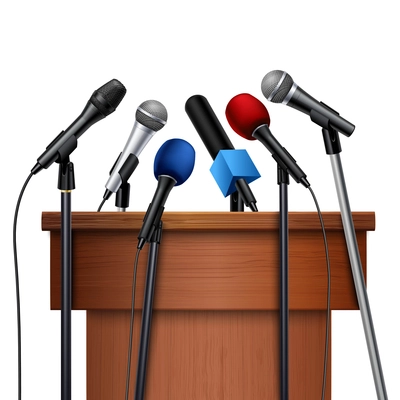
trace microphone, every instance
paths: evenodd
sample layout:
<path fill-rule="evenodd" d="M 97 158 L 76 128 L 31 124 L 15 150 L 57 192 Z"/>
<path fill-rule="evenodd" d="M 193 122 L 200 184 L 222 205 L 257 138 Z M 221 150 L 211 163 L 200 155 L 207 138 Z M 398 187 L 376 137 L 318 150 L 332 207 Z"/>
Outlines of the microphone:
<path fill-rule="evenodd" d="M 194 95 L 188 99 L 185 105 L 185 110 L 195 128 L 214 161 L 220 150 L 234 150 L 234 147 L 212 109 L 207 99 L 201 95 Z M 258 211 L 256 204 L 256 200 L 248 184 L 244 178 L 239 178 L 235 183 L 236 188 L 247 207 L 248 207 L 253 211 Z"/>
<path fill-rule="evenodd" d="M 229 102 L 226 108 L 226 116 L 229 124 L 236 133 L 248 140 L 258 140 L 271 152 L 272 156 L 282 169 L 291 175 L 297 183 L 302 183 L 307 189 L 311 184 L 307 181 L 305 172 L 297 165 L 295 160 L 285 148 L 284 149 L 272 134 L 269 128 L 270 118 L 268 111 L 264 105 L 257 99 L 251 95 L 244 93 L 233 97 Z"/>
<path fill-rule="evenodd" d="M 260 177 L 260 174 L 252 161 L 246 150 L 220 150 L 211 167 L 210 171 L 224 196 L 226 197 L 237 191 L 235 184 L 238 179 L 244 178 L 247 183 L 250 183 Z"/>
<path fill-rule="evenodd" d="M 110 173 L 110 176 L 105 185 L 106 189 L 103 198 L 108 199 L 113 193 L 117 192 L 123 182 L 127 180 L 138 164 L 138 157 L 146 145 L 155 134 L 157 132 L 164 127 L 167 121 L 167 111 L 163 104 L 155 100 L 147 100 L 139 105 L 136 111 L 134 124 L 127 142 L 122 152 L 119 156 Z"/>
<path fill-rule="evenodd" d="M 355 126 L 343 118 L 338 115 L 340 114 L 322 102 L 319 102 L 308 94 L 295 83 L 289 74 L 283 71 L 275 70 L 268 73 L 263 79 L 261 85 L 261 89 L 263 94 L 267 100 L 276 103 L 282 103 L 309 115 L 313 122 L 326 129 L 333 128 L 348 137 L 353 133 Z"/>
<path fill-rule="evenodd" d="M 126 89 L 122 83 L 115 79 L 113 79 L 98 89 L 93 92 L 84 109 L 77 119 L 68 127 L 66 131 L 62 131 L 47 147 L 45 151 L 37 160 L 36 164 L 31 171 L 34 175 L 43 169 L 47 169 L 52 163 L 62 161 L 63 157 L 68 157 L 77 146 L 77 140 L 90 126 L 114 112 L 117 107 L 122 100 L 126 93 Z"/>
<path fill-rule="evenodd" d="M 157 188 L 143 220 L 143 224 L 138 236 L 138 243 L 137 248 L 141 250 L 146 242 L 150 240 L 156 227 L 158 227 L 164 209 L 164 205 L 170 192 L 174 186 L 179 186 L 187 180 L 193 171 L 195 160 L 195 152 L 191 144 L 181 139 L 170 139 L 161 146 L 156 155 L 154 162 L 154 174 L 158 182 Z"/>

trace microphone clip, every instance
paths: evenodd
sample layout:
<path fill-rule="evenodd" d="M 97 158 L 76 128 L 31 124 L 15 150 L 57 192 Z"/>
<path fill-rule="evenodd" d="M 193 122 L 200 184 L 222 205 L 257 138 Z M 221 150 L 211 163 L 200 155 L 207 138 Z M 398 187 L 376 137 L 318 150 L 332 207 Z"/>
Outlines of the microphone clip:
<path fill-rule="evenodd" d="M 331 155 L 338 154 L 342 151 L 340 140 L 338 132 L 334 129 L 330 127 L 331 128 L 322 128 L 322 132 L 326 153 L 327 155 Z"/>
<path fill-rule="evenodd" d="M 327 129 L 331 128 L 331 123 L 330 119 L 326 116 L 320 113 L 314 109 L 312 109 L 309 114 L 311 121 L 315 123 L 321 127 Z M 339 113 L 338 113 L 322 102 L 320 102 L 321 105 L 331 111 L 335 114 L 339 116 Z"/>
<path fill-rule="evenodd" d="M 60 190 L 64 192 L 68 192 L 74 189 L 75 189 L 75 183 L 74 168 L 73 163 L 69 161 L 69 157 L 67 157 L 67 159 L 61 163 L 59 163 L 58 188 Z"/>

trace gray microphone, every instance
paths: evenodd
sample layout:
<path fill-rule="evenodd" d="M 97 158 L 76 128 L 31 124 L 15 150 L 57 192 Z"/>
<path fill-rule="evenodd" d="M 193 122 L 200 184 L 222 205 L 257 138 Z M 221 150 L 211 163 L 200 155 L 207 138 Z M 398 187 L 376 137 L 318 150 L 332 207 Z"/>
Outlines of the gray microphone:
<path fill-rule="evenodd" d="M 348 137 L 354 132 L 355 126 L 343 118 L 338 115 L 340 114 L 325 104 L 316 100 L 308 94 L 295 83 L 290 75 L 284 71 L 275 70 L 268 73 L 263 79 L 261 85 L 261 89 L 263 94 L 267 100 L 276 103 L 281 103 L 289 106 L 309 115 L 313 122 L 326 129 L 332 128 L 342 133 Z"/>
<path fill-rule="evenodd" d="M 105 186 L 106 190 L 103 198 L 108 199 L 113 193 L 117 192 L 121 185 L 125 176 L 130 175 L 138 164 L 138 157 L 144 148 L 157 131 L 163 128 L 167 121 L 167 111 L 163 104 L 155 100 L 147 100 L 139 105 L 136 111 L 135 120 L 131 133 L 125 146 L 122 152 L 115 163 L 110 173 L 110 176 Z"/>

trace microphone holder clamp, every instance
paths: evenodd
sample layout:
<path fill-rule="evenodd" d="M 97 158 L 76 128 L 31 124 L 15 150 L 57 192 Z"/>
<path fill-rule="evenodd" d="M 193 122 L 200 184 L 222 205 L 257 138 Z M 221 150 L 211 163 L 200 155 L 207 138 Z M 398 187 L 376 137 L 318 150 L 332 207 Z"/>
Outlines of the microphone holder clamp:
<path fill-rule="evenodd" d="M 128 181 L 130 177 L 138 165 L 139 161 L 136 155 L 130 154 L 118 172 L 120 176 L 122 181 L 121 185 L 116 194 L 115 205 L 120 211 L 125 211 L 129 207 L 130 191 L 130 185 Z"/>
<path fill-rule="evenodd" d="M 125 211 L 129 207 L 130 191 L 130 185 L 128 181 L 130 177 L 138 165 L 139 163 L 137 156 L 131 153 L 127 158 L 124 163 L 119 170 L 118 173 L 121 179 L 121 184 L 119 188 L 116 193 L 115 205 L 119 211 Z M 110 198 L 113 192 L 110 190 L 106 189 L 103 198 L 106 200 Z M 111 170 L 110 175 L 112 174 L 113 170 L 117 163 L 122 153 L 120 153 Z"/>

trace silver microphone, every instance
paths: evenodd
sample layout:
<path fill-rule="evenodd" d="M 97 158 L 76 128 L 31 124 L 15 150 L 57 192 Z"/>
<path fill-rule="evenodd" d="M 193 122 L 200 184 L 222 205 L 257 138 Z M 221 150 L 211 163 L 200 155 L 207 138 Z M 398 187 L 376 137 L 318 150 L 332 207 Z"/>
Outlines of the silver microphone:
<path fill-rule="evenodd" d="M 155 100 L 147 100 L 138 106 L 135 117 L 136 118 L 131 133 L 123 150 L 113 167 L 108 180 L 105 186 L 106 190 L 104 198 L 108 199 L 112 193 L 116 193 L 122 184 L 122 180 L 120 172 L 126 162 L 131 155 L 135 156 L 136 160 L 144 148 L 157 131 L 163 128 L 167 121 L 167 111 L 163 104 Z"/>
<path fill-rule="evenodd" d="M 327 129 L 332 128 L 342 133 L 346 136 L 351 136 L 355 128 L 353 124 L 343 118 L 334 110 L 322 102 L 318 101 L 307 93 L 294 82 L 292 78 L 287 72 L 279 70 L 274 70 L 265 75 L 261 84 L 261 90 L 266 99 L 274 103 L 282 103 L 298 110 L 310 116 L 311 120 L 323 128 Z"/>

